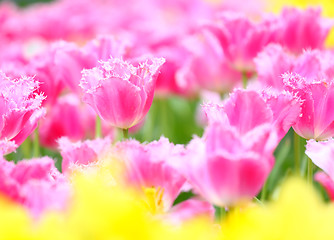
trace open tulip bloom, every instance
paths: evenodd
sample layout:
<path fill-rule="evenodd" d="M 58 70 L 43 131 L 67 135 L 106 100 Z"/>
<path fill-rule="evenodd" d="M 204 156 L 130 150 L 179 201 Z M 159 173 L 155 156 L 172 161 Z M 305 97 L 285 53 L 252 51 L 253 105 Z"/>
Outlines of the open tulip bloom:
<path fill-rule="evenodd" d="M 144 62 L 138 63 L 136 67 L 129 63 L 118 58 L 112 58 L 105 62 L 101 61 L 97 67 L 82 71 L 83 76 L 81 80 L 80 85 L 84 92 L 84 101 L 92 107 L 100 117 L 111 125 L 123 129 L 127 129 L 139 123 L 146 115 L 152 103 L 156 79 L 159 73 L 159 70 L 165 60 L 161 58 L 156 58 L 148 59 Z"/>
<path fill-rule="evenodd" d="M 306 139 L 325 140 L 334 135 L 334 113 L 331 109 L 334 103 L 334 87 L 332 79 L 313 79 L 309 80 L 304 78 L 297 74 L 290 74 L 288 73 L 283 75 L 283 79 L 286 89 L 297 96 L 302 101 L 301 108 L 301 113 L 293 127 L 296 132 L 301 136 Z"/>
<path fill-rule="evenodd" d="M 0 72 L 0 91 L 1 117 L 0 124 L 1 128 L 0 139 L 7 139 L 13 141 L 19 145 L 30 135 L 37 126 L 38 121 L 43 115 L 43 110 L 41 107 L 41 103 L 45 98 L 43 94 L 37 94 L 35 91 L 39 88 L 39 83 L 32 78 L 24 77 L 17 79 L 12 79 L 8 77 L 2 72 Z"/>

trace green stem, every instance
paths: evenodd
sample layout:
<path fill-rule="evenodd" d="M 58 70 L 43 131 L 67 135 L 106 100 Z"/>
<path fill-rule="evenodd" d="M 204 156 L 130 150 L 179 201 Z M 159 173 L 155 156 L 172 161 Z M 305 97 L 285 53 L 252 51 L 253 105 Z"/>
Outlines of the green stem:
<path fill-rule="evenodd" d="M 225 207 L 220 207 L 220 222 L 224 222 L 223 221 L 226 217 L 226 213 L 227 215 Z"/>
<path fill-rule="evenodd" d="M 244 70 L 244 72 L 242 72 L 242 85 L 245 90 L 247 87 L 248 81 L 247 74 Z"/>
<path fill-rule="evenodd" d="M 102 128 L 101 123 L 101 119 L 97 114 L 96 119 L 95 133 L 95 137 L 97 138 L 101 138 L 102 136 Z"/>
<path fill-rule="evenodd" d="M 266 180 L 262 189 L 260 201 L 263 202 L 265 200 L 267 191 L 267 182 Z"/>
<path fill-rule="evenodd" d="M 28 159 L 31 158 L 31 140 L 29 136 L 20 146 L 21 152 L 22 150 L 23 157 L 24 159 Z"/>
<path fill-rule="evenodd" d="M 142 139 L 146 141 L 150 141 L 153 140 L 154 128 L 155 127 L 154 124 L 156 120 L 157 115 L 156 106 L 157 103 L 156 100 L 153 100 L 153 102 L 149 111 L 147 115 L 143 129 Z"/>
<path fill-rule="evenodd" d="M 169 136 L 170 124 L 168 121 L 169 117 L 168 104 L 168 99 L 164 98 L 165 99 L 161 99 L 159 103 L 160 103 L 160 107 L 161 111 L 160 110 L 161 116 L 161 122 L 162 134 L 167 137 Z"/>
<path fill-rule="evenodd" d="M 128 129 L 122 129 L 123 133 L 123 139 L 128 139 Z"/>
<path fill-rule="evenodd" d="M 314 184 L 313 183 L 313 164 L 312 160 L 308 157 L 307 158 L 307 180 L 310 185 Z"/>
<path fill-rule="evenodd" d="M 37 158 L 40 157 L 40 150 L 39 137 L 38 128 L 36 128 L 34 132 L 33 150 L 33 157 Z"/>
<path fill-rule="evenodd" d="M 253 198 L 255 202 L 262 206 L 264 206 L 264 203 L 256 197 Z M 262 199 L 262 196 L 261 197 Z"/>
<path fill-rule="evenodd" d="M 300 137 L 295 131 L 294 134 L 294 153 L 295 167 L 295 171 L 297 175 L 300 175 L 300 157 L 301 159 L 300 152 Z"/>

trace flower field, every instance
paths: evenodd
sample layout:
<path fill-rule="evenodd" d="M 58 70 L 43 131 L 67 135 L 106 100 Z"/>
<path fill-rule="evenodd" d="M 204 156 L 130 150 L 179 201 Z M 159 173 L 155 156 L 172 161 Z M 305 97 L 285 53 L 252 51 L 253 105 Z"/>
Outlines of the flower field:
<path fill-rule="evenodd" d="M 334 33 L 334 6 L 331 1 L 301 0 L 286 1 L 196 0 L 58 0 L 42 2 L 20 0 L 0 2 L 0 183 L 0 239 L 45 239 L 52 240 L 75 239 L 200 239 L 204 240 L 313 239 L 334 239 Z"/>

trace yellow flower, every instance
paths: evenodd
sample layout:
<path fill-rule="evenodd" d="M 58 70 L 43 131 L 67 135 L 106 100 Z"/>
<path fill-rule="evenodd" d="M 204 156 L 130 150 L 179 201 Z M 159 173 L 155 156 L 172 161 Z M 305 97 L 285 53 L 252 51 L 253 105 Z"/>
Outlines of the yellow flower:
<path fill-rule="evenodd" d="M 50 239 L 148 239 L 176 239 L 213 239 L 217 236 L 218 232 L 211 222 L 206 219 L 196 219 L 181 226 L 172 225 L 164 220 L 163 216 L 153 215 L 143 202 L 141 196 L 121 183 L 111 184 L 106 180 L 111 178 L 104 172 L 100 173 L 97 169 L 91 169 L 86 173 L 76 173 L 72 180 L 75 193 L 72 201 L 67 212 L 62 214 L 49 214 L 44 218 L 40 227 L 40 234 L 45 238 L 50 234 Z"/>
<path fill-rule="evenodd" d="M 10 201 L 2 196 L 0 196 L 0 239 L 13 239 L 17 240 L 22 239 L 36 239 L 37 235 L 29 215 L 24 208 Z"/>
<path fill-rule="evenodd" d="M 222 229 L 224 235 L 223 239 L 227 239 L 231 240 L 238 239 L 256 240 L 265 239 L 281 239 L 279 240 L 290 239 L 296 240 L 301 239 L 334 239 L 334 232 L 332 227 L 334 220 L 334 206 L 325 204 L 318 198 L 316 193 L 302 180 L 292 179 L 283 185 L 278 200 L 267 205 L 269 206 L 254 206 L 247 209 L 237 210 L 230 214 L 223 224 Z"/>

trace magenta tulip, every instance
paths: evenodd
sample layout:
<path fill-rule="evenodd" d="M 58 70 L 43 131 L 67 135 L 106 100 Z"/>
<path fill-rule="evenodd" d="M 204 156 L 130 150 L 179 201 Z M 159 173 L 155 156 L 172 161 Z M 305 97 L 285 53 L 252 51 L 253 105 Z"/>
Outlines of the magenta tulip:
<path fill-rule="evenodd" d="M 146 145 L 141 144 L 137 141 L 133 140 L 122 142 L 116 145 L 116 149 L 124 161 L 126 168 L 126 173 L 127 182 L 135 186 L 139 189 L 146 188 L 150 188 L 154 187 L 157 191 L 158 188 L 162 189 L 163 193 L 162 199 L 163 203 L 163 210 L 167 211 L 171 208 L 174 201 L 180 192 L 186 180 L 173 165 L 171 161 L 173 155 L 184 150 L 182 145 L 175 145 L 169 142 L 168 139 L 162 137 L 159 141 L 154 141 Z"/>
<path fill-rule="evenodd" d="M 46 210 L 64 210 L 69 199 L 70 195 L 70 186 L 62 174 L 55 168 L 53 160 L 47 156 L 42 158 L 34 159 L 27 161 L 21 161 L 17 164 L 0 159 L 0 194 L 5 196 L 12 200 L 25 206 L 36 217 Z"/>
<path fill-rule="evenodd" d="M 78 167 L 87 165 L 92 164 L 98 161 L 99 157 L 106 152 L 110 148 L 111 144 L 111 138 L 107 137 L 103 139 L 87 140 L 83 142 L 71 142 L 69 138 L 63 137 L 58 140 L 61 155 L 63 156 L 62 165 L 62 173 L 71 173 L 71 169 L 72 170 Z"/>
<path fill-rule="evenodd" d="M 279 117 L 275 120 L 275 113 L 258 93 L 253 91 L 236 90 L 222 106 L 213 104 L 206 106 L 204 110 L 208 116 L 209 124 L 202 138 L 196 138 L 191 141 L 184 153 L 178 156 L 178 161 L 174 161 L 179 164 L 180 171 L 185 175 L 188 180 L 201 195 L 210 202 L 219 206 L 233 205 L 245 199 L 250 199 L 259 193 L 274 164 L 274 159 L 273 152 L 279 142 L 278 135 L 281 135 L 280 131 L 275 126 L 280 125 L 285 121 Z"/>
<path fill-rule="evenodd" d="M 31 133 L 37 126 L 38 120 L 43 116 L 44 112 L 41 107 L 41 103 L 46 98 L 41 94 L 37 94 L 34 92 L 38 89 L 39 83 L 32 78 L 26 77 L 15 79 L 8 78 L 4 73 L 0 72 L 0 139 L 7 139 L 13 141 L 19 146 Z"/>
<path fill-rule="evenodd" d="M 144 118 L 151 106 L 153 99 L 156 79 L 160 68 L 164 62 L 164 58 L 156 58 L 148 59 L 144 62 L 140 63 L 136 67 L 127 62 L 117 58 L 112 58 L 105 62 L 101 61 L 97 67 L 82 72 L 83 76 L 81 80 L 80 85 L 84 92 L 84 101 L 92 107 L 100 117 L 111 125 L 123 129 L 127 129 L 137 124 Z"/>
<path fill-rule="evenodd" d="M 286 89 L 302 101 L 301 109 L 301 113 L 297 119 L 296 123 L 292 126 L 297 134 L 306 139 L 324 140 L 334 136 L 334 112 L 332 108 L 334 104 L 334 85 L 331 80 L 323 79 L 306 79 L 297 74 L 284 74 L 283 79 Z"/>
<path fill-rule="evenodd" d="M 332 138 L 325 141 L 316 142 L 314 139 L 307 141 L 306 149 L 305 154 L 311 159 L 314 164 L 325 172 L 317 172 L 313 178 L 322 185 L 326 190 L 331 200 L 334 201 L 334 139 Z"/>

